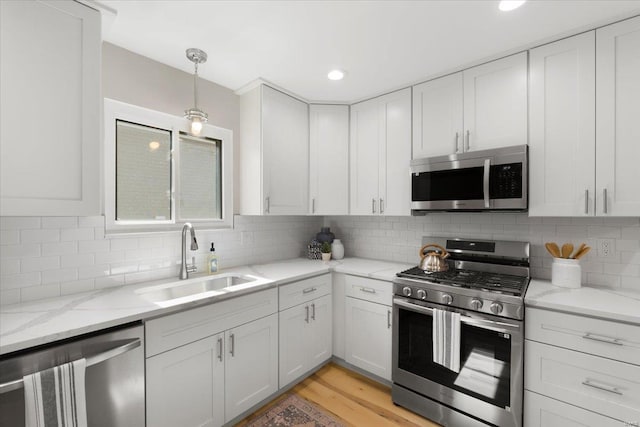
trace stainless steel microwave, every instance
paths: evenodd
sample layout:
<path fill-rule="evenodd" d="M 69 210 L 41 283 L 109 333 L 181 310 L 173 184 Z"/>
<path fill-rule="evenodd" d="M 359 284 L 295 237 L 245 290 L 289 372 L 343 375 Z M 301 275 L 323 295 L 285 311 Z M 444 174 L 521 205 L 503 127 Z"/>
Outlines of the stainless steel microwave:
<path fill-rule="evenodd" d="M 419 159 L 411 160 L 412 215 L 422 215 L 430 211 L 526 211 L 528 207 L 528 145 L 515 146 Z"/>

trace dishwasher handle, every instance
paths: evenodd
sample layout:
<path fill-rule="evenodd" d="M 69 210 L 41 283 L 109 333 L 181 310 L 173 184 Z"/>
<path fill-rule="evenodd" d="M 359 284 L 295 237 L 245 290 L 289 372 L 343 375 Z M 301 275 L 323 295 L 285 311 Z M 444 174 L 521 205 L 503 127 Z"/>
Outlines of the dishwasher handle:
<path fill-rule="evenodd" d="M 126 343 L 111 349 L 90 357 L 86 358 L 86 366 L 87 368 L 105 361 L 132 350 L 140 346 L 141 342 L 139 338 L 128 340 Z M 0 394 L 20 389 L 24 386 L 23 378 L 0 384 Z"/>

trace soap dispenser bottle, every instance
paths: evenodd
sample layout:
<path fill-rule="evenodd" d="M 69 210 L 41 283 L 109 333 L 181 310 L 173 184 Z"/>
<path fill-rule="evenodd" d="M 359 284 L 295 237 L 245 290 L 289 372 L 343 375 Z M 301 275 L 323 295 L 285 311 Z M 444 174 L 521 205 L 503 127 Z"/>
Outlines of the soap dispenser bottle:
<path fill-rule="evenodd" d="M 210 255 L 209 253 L 208 264 L 208 270 L 209 274 L 218 272 L 218 261 L 217 256 L 215 252 L 214 242 L 211 242 Z"/>

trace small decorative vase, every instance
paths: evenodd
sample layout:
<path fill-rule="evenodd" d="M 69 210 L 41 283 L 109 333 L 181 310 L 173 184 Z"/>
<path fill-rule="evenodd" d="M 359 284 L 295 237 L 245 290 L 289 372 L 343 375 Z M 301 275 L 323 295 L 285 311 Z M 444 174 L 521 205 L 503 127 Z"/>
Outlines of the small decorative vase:
<path fill-rule="evenodd" d="M 344 258 L 344 247 L 340 240 L 341 239 L 334 239 L 333 243 L 332 244 L 332 258 L 336 260 L 339 260 Z"/>
<path fill-rule="evenodd" d="M 329 227 L 322 227 L 320 232 L 316 234 L 316 240 L 321 243 L 327 242 L 332 243 L 335 237 L 334 233 L 331 232 Z"/>
<path fill-rule="evenodd" d="M 552 284 L 556 286 L 568 288 L 580 288 L 582 275 L 581 272 L 581 267 L 578 259 L 568 259 L 554 258 L 552 266 L 551 278 Z"/>
<path fill-rule="evenodd" d="M 331 257 L 331 253 L 322 253 L 322 260 L 323 262 L 327 262 L 330 261 Z"/>

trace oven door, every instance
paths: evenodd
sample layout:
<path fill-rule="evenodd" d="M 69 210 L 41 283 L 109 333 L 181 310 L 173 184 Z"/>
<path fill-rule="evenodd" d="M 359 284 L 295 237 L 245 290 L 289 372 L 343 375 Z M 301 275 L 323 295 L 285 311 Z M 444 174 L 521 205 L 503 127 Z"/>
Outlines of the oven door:
<path fill-rule="evenodd" d="M 445 405 L 489 423 L 504 427 L 522 426 L 523 366 L 522 360 L 523 340 L 522 322 L 509 319 L 503 319 L 430 303 L 395 297 L 393 308 L 393 382 Z M 461 312 L 460 372 L 456 373 L 433 362 L 432 329 L 434 307 Z"/>

